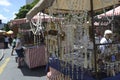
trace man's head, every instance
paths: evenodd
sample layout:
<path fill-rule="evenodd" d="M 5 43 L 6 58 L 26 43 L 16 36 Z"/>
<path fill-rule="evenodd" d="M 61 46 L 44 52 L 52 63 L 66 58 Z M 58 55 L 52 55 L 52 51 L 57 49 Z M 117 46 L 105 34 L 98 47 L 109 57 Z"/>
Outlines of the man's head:
<path fill-rule="evenodd" d="M 109 38 L 111 37 L 113 33 L 112 32 L 111 30 L 105 30 L 104 35 L 104 37 Z"/>

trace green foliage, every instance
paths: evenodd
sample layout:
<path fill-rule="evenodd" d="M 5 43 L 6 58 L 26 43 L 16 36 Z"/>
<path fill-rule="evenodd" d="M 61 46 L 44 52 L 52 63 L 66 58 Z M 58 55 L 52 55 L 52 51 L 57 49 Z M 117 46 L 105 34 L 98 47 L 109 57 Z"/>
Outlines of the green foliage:
<path fill-rule="evenodd" d="M 33 4 L 32 2 L 31 5 L 33 7 L 41 0 L 34 0 Z"/>
<path fill-rule="evenodd" d="M 30 4 L 25 5 L 20 8 L 18 13 L 15 14 L 16 16 L 15 20 L 16 19 L 25 18 L 27 13 L 40 1 L 38 0 L 34 0 L 34 2 Z"/>
<path fill-rule="evenodd" d="M 30 4 L 28 4 L 20 8 L 18 13 L 14 15 L 16 15 L 16 18 L 14 19 L 24 18 L 25 18 L 25 17 L 27 13 L 32 7 Z"/>
<path fill-rule="evenodd" d="M 7 23 L 4 28 L 3 29 L 3 30 L 8 31 L 11 29 L 9 27 Z"/>

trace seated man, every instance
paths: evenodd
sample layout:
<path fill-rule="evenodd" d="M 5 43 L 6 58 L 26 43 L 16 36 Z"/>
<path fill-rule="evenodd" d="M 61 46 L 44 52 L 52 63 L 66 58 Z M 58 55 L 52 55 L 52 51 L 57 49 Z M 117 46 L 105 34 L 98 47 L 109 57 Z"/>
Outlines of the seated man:
<path fill-rule="evenodd" d="M 105 30 L 104 35 L 104 36 L 100 41 L 101 46 L 100 44 L 100 50 L 103 55 L 104 52 L 104 54 L 108 53 L 108 49 L 109 49 L 111 45 L 106 43 L 112 43 L 111 37 L 112 35 L 112 31 L 110 30 Z M 102 46 L 102 44 L 103 44 L 103 45 Z"/>

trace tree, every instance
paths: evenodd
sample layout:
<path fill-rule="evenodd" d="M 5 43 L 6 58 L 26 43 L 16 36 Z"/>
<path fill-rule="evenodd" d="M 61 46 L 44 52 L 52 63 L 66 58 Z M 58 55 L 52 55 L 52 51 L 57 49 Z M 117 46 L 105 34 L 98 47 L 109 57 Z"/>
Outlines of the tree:
<path fill-rule="evenodd" d="M 10 30 L 8 23 L 7 25 L 6 23 L 3 29 L 3 30 L 8 31 Z"/>
<path fill-rule="evenodd" d="M 16 15 L 16 18 L 14 19 L 24 18 L 25 18 L 25 17 L 28 12 L 32 7 L 32 5 L 28 4 L 20 8 L 18 13 L 14 15 Z"/>
<path fill-rule="evenodd" d="M 16 19 L 25 18 L 27 13 L 40 1 L 38 0 L 33 0 L 35 1 L 30 4 L 25 5 L 20 8 L 18 13 L 15 14 L 16 16 L 15 20 Z"/>

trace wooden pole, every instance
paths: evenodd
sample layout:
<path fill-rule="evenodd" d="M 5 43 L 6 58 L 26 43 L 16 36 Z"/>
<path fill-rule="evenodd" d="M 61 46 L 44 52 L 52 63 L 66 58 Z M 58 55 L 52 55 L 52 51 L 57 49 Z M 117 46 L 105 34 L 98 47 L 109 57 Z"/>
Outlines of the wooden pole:
<path fill-rule="evenodd" d="M 93 0 L 90 0 L 90 4 L 91 10 L 90 15 L 91 13 L 91 22 L 92 34 L 93 47 L 94 59 L 94 65 L 96 77 L 96 79 L 98 79 L 97 76 L 97 59 L 96 48 L 97 50 L 95 42 L 95 37 L 94 24 L 94 15 L 93 6 L 94 8 L 93 4 Z"/>

